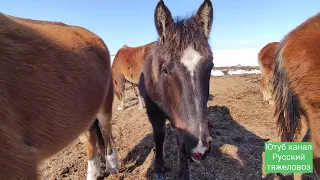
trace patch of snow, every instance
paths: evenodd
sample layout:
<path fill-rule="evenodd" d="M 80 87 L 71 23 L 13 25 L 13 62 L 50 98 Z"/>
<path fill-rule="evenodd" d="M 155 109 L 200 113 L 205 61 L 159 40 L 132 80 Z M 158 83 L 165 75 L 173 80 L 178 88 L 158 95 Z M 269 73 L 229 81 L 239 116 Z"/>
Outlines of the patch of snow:
<path fill-rule="evenodd" d="M 252 70 L 248 71 L 244 70 L 229 70 L 228 73 L 230 75 L 234 75 L 249 74 L 261 74 L 261 71 L 259 70 Z"/>
<path fill-rule="evenodd" d="M 211 76 L 219 76 L 217 77 L 225 76 L 225 74 L 220 70 L 212 70 L 211 72 Z"/>
<path fill-rule="evenodd" d="M 213 54 L 213 58 L 214 66 L 217 67 L 226 67 L 235 66 L 241 64 L 241 66 L 257 66 L 259 65 L 257 59 L 258 54 L 261 49 L 262 48 L 250 48 L 246 49 L 232 49 L 216 50 L 212 50 Z M 111 63 L 112 63 L 115 56 L 115 54 L 111 54 Z"/>
<path fill-rule="evenodd" d="M 258 54 L 261 49 L 262 48 L 249 48 L 245 49 L 232 49 L 216 50 L 212 50 L 213 54 L 213 58 L 214 66 L 217 67 L 225 67 L 236 66 L 240 64 L 242 65 L 240 66 L 259 66 L 257 59 Z M 112 63 L 115 56 L 115 54 L 111 54 L 111 63 Z"/>

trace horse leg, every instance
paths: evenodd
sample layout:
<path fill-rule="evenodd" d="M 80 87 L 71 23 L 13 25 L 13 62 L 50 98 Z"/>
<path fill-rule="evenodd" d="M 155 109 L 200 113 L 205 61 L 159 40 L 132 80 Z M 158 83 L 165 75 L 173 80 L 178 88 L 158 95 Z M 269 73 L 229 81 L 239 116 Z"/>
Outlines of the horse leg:
<path fill-rule="evenodd" d="M 276 173 L 276 174 L 280 179 L 285 180 L 294 180 L 294 174 L 292 173 Z M 286 136 L 284 135 L 286 134 L 282 134 L 280 138 L 281 140 L 281 142 L 288 142 L 288 140 Z"/>
<path fill-rule="evenodd" d="M 96 180 L 99 176 L 103 175 L 102 174 L 100 170 L 101 166 L 99 153 L 98 155 L 97 150 L 97 145 L 96 147 L 97 137 L 94 131 L 95 125 L 96 124 L 92 125 L 90 129 L 84 133 L 81 137 L 81 139 L 85 145 L 85 148 L 88 159 L 87 168 L 87 180 Z"/>
<path fill-rule="evenodd" d="M 271 93 L 269 89 L 270 85 L 270 78 L 268 77 L 264 77 L 262 80 L 263 93 L 264 101 L 268 103 L 269 105 L 274 106 L 274 102 L 272 97 L 270 93 Z"/>
<path fill-rule="evenodd" d="M 135 85 L 134 89 L 135 93 L 138 98 L 139 102 L 139 109 L 143 109 L 145 106 L 144 101 L 139 92 L 139 90 L 137 86 L 135 84 L 134 87 Z"/>
<path fill-rule="evenodd" d="M 320 128 L 320 123 L 319 125 L 318 121 L 320 117 L 319 110 L 320 109 L 306 108 L 308 117 L 308 123 L 310 130 L 309 138 L 308 141 L 313 143 L 313 149 L 314 147 L 313 154 L 313 158 L 314 172 L 318 180 L 320 177 L 320 136 L 319 132 Z"/>
<path fill-rule="evenodd" d="M 179 133 L 175 133 L 177 134 L 176 137 L 178 147 L 179 161 L 179 179 L 184 180 L 188 180 L 190 179 L 190 175 L 188 163 L 186 156 L 186 152 L 184 143 L 182 143 L 181 138 L 183 138 L 179 136 Z"/>
<path fill-rule="evenodd" d="M 320 177 L 320 135 L 319 137 L 318 132 L 313 132 L 311 129 L 310 134 L 309 141 L 312 142 L 313 142 L 313 147 L 314 149 L 313 154 L 313 158 L 314 172 L 318 180 Z"/>
<path fill-rule="evenodd" d="M 104 102 L 97 115 L 97 118 L 99 122 L 100 126 L 100 128 L 104 143 L 105 147 L 106 170 L 107 173 L 116 173 L 118 170 L 118 156 L 113 144 L 114 144 L 113 140 L 112 131 L 112 121 L 111 123 L 112 117 L 112 113 L 113 95 L 113 91 L 109 90 L 108 94 Z"/>
<path fill-rule="evenodd" d="M 125 78 L 123 77 L 121 77 L 119 81 L 118 87 L 120 96 L 120 104 L 117 109 L 122 111 L 123 110 L 125 109 L 125 90 L 126 92 L 125 85 Z"/>
<path fill-rule="evenodd" d="M 308 130 L 308 126 L 307 121 L 304 115 L 301 115 L 301 117 L 300 122 L 295 133 L 293 142 L 302 142 Z M 301 177 L 297 177 L 300 175 L 291 174 L 293 173 L 290 173 L 286 174 L 282 174 L 284 175 L 278 174 L 281 178 L 286 180 L 301 179 Z M 284 137 L 281 138 L 284 139 Z"/>
<path fill-rule="evenodd" d="M 160 180 L 164 179 L 163 170 L 164 163 L 164 159 L 163 146 L 165 138 L 165 119 L 161 112 L 157 111 L 149 112 L 151 111 L 147 112 L 149 119 L 152 125 L 153 130 L 153 134 L 156 148 L 155 151 L 155 169 L 154 167 L 155 172 L 153 175 L 152 179 L 156 180 Z"/>

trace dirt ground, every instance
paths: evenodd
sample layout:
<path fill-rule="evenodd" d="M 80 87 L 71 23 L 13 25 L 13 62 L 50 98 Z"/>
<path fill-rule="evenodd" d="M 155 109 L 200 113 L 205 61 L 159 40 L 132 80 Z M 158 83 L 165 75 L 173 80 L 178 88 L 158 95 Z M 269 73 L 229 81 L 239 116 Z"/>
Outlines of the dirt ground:
<path fill-rule="evenodd" d="M 211 78 L 210 87 L 210 92 L 213 96 L 213 100 L 208 102 L 208 107 L 207 109 L 209 125 L 213 139 L 213 150 L 207 159 L 200 164 L 194 163 L 190 163 L 191 178 L 195 180 L 210 180 L 208 179 L 235 180 L 276 179 L 273 174 L 265 176 L 262 171 L 262 153 L 264 150 L 264 142 L 269 141 L 278 141 L 274 120 L 272 119 L 273 108 L 262 101 L 262 95 L 259 90 L 256 80 L 259 75 L 232 75 L 234 76 L 214 77 Z M 129 180 L 146 179 L 151 167 L 154 154 L 153 149 L 154 147 L 151 127 L 144 110 L 138 110 L 137 98 L 134 95 L 132 90 L 128 90 L 129 98 L 127 103 L 128 107 L 123 111 L 116 110 L 119 102 L 115 100 L 113 120 L 113 133 L 115 137 L 116 145 L 120 158 L 120 170 L 119 174 L 107 176 L 104 180 L 120 180 L 124 179 Z M 39 168 L 39 174 L 41 174 L 41 179 L 62 179 L 83 180 L 86 176 L 86 155 L 81 142 L 77 140 L 69 146 L 43 163 Z M 165 177 L 169 180 L 177 179 L 177 151 L 176 142 L 174 138 L 174 132 L 168 124 L 165 148 L 165 166 L 166 172 Z M 303 176 L 303 179 L 313 179 L 313 175 Z"/>

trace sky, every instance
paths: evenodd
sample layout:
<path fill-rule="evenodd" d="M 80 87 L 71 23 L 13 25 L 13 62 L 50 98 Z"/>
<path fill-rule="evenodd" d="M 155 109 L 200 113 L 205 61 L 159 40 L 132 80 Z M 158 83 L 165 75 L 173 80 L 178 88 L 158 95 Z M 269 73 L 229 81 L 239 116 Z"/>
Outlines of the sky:
<path fill-rule="evenodd" d="M 111 53 L 114 54 L 125 44 L 129 46 L 138 46 L 146 44 L 157 39 L 157 33 L 154 24 L 154 10 L 158 0 L 52 0 L 1 0 L 0 12 L 14 16 L 42 20 L 47 20 L 58 21 L 73 25 L 81 26 L 86 28 L 100 36 L 107 45 Z M 320 0 L 212 0 L 214 11 L 214 19 L 209 42 L 213 50 L 230 49 L 261 48 L 269 42 L 282 40 L 283 36 L 308 18 L 319 12 Z M 197 11 L 203 0 L 163 0 L 170 10 L 173 16 L 188 16 Z"/>

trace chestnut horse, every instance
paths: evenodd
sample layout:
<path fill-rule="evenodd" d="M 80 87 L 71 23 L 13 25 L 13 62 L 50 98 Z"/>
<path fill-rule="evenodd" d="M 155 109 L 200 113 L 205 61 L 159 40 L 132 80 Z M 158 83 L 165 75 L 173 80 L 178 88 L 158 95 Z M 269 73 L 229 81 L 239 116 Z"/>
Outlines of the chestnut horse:
<path fill-rule="evenodd" d="M 297 128 L 302 122 L 299 117 L 303 115 L 306 120 L 306 125 L 310 130 L 309 141 L 313 142 L 314 148 L 314 169 L 318 178 L 320 174 L 320 136 L 319 131 L 320 125 L 319 121 L 320 117 L 320 48 L 319 44 L 320 40 L 320 13 L 310 18 L 286 35 L 280 43 L 279 48 L 276 53 L 275 68 L 273 78 L 273 89 L 275 104 L 275 117 L 277 121 L 277 125 L 282 142 L 292 141 L 296 141 L 295 136 Z"/>
<path fill-rule="evenodd" d="M 261 79 L 258 80 L 259 83 L 261 88 L 261 93 L 262 91 L 264 101 L 271 105 L 275 104 L 274 103 L 272 97 L 272 93 L 270 88 L 271 84 L 270 84 L 273 73 L 274 65 L 274 61 L 275 57 L 274 57 L 276 50 L 277 47 L 279 43 L 277 42 L 273 42 L 269 43 L 262 48 L 258 54 L 258 62 L 261 73 Z"/>
<path fill-rule="evenodd" d="M 188 164 L 188 160 L 194 161 L 198 162 L 206 157 L 210 149 L 212 139 L 209 132 L 206 116 L 206 110 L 209 93 L 209 88 L 210 74 L 213 67 L 213 55 L 208 40 L 210 33 L 213 20 L 213 8 L 210 0 L 205 0 L 200 7 L 195 15 L 186 19 L 173 19 L 171 13 L 162 0 L 160 0 L 156 6 L 154 15 L 155 23 L 159 38 L 144 63 L 139 83 L 139 89 L 145 101 L 148 118 L 152 125 L 155 144 L 156 145 L 154 173 L 152 175 L 152 179 L 164 179 L 163 169 L 164 161 L 163 146 L 165 138 L 165 122 L 168 118 L 172 125 L 176 128 L 179 153 L 179 179 L 190 179 Z"/>
<path fill-rule="evenodd" d="M 143 63 L 147 55 L 154 46 L 155 42 L 150 43 L 142 46 L 136 47 L 130 47 L 126 45 L 119 49 L 114 59 L 112 66 L 112 70 L 114 89 L 115 94 L 120 101 L 119 110 L 124 110 L 125 106 L 125 85 L 126 81 L 131 83 L 134 87 L 135 93 L 139 101 L 139 109 L 143 109 L 144 104 L 143 100 L 140 95 L 139 91 L 137 87 Z"/>
<path fill-rule="evenodd" d="M 88 160 L 88 169 L 87 179 L 96 179 L 100 174 L 100 158 L 96 147 L 97 135 L 95 129 L 99 128 L 103 138 L 105 147 L 106 171 L 113 172 L 117 170 L 118 164 L 118 157 L 114 148 L 111 130 L 111 122 L 113 98 L 113 91 L 109 52 L 103 41 L 96 35 L 86 29 L 76 26 L 71 26 L 58 22 L 41 21 L 26 19 L 0 14 L 0 121 L 0 179 L 37 179 L 37 165 L 42 161 L 65 147 L 85 131 L 86 149 Z M 98 123 L 93 124 L 97 118 Z"/>
<path fill-rule="evenodd" d="M 258 59 L 259 67 L 261 71 L 261 79 L 259 79 L 259 81 L 263 95 L 264 100 L 269 104 L 273 106 L 274 102 L 272 94 L 272 79 L 274 71 L 275 54 L 279 45 L 279 42 L 271 42 L 266 45 L 262 48 L 258 54 Z M 307 123 L 305 118 L 302 114 L 300 117 L 301 118 L 301 122 L 298 127 L 296 132 L 295 133 L 295 141 L 302 141 L 308 130 Z"/>

